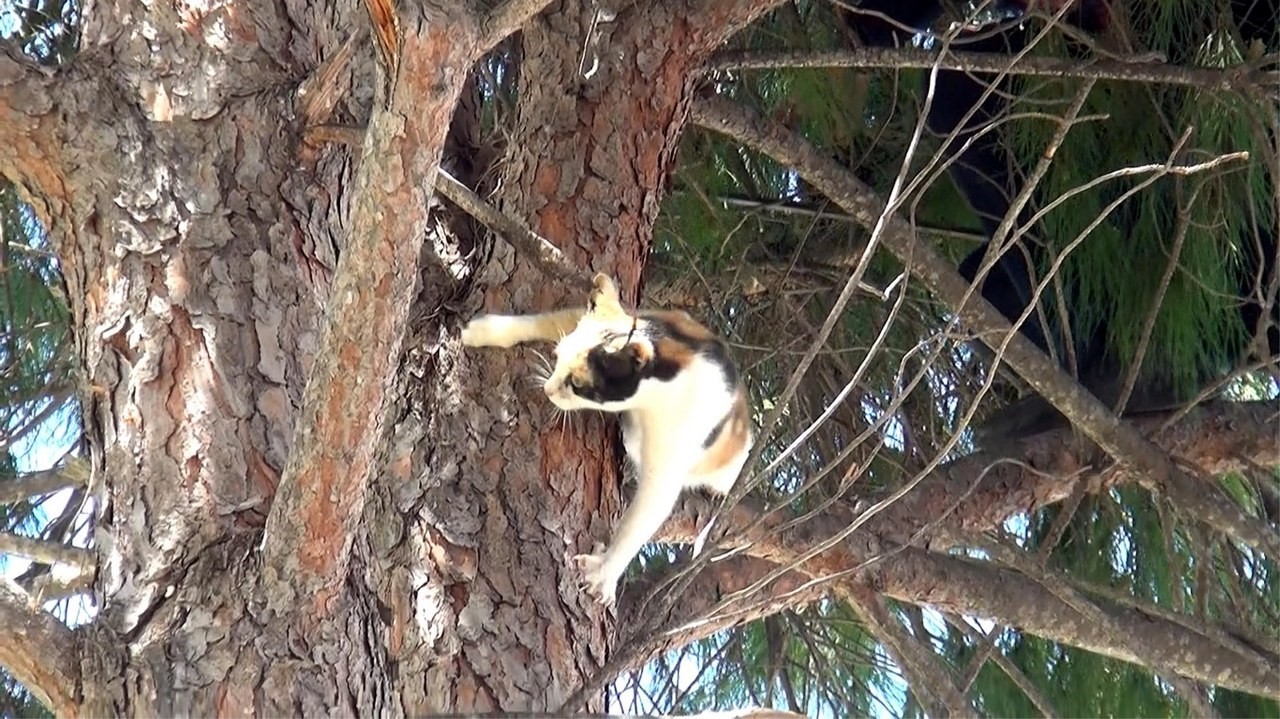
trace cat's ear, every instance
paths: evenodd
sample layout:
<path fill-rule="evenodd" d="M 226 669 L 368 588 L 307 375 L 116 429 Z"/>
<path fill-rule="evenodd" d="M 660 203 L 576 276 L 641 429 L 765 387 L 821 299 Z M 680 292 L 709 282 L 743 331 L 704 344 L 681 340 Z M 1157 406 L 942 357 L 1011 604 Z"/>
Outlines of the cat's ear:
<path fill-rule="evenodd" d="M 639 371 L 652 362 L 654 355 L 654 349 L 652 345 L 647 342 L 630 342 L 619 353 L 627 357 L 632 367 Z"/>
<path fill-rule="evenodd" d="M 627 314 L 621 304 L 618 289 L 610 277 L 603 273 L 598 273 L 593 280 L 593 289 L 588 302 L 588 312 L 598 316 L 614 316 Z"/>

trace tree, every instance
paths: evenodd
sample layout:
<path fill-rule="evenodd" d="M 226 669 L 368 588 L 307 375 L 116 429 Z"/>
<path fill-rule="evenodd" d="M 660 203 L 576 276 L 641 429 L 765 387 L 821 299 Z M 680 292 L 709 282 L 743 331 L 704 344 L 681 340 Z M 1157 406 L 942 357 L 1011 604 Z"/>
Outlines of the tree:
<path fill-rule="evenodd" d="M 1052 433 L 1019 443 L 1018 460 L 952 452 L 965 435 L 954 397 L 969 391 L 952 342 L 911 350 L 956 313 L 987 338 L 1008 336 L 1009 324 L 983 303 L 965 300 L 967 285 L 903 217 L 882 211 L 899 167 L 911 167 L 913 109 L 881 127 L 898 134 L 871 143 L 876 118 L 915 93 L 839 71 L 824 85 L 802 71 L 738 75 L 722 50 L 834 45 L 837 25 L 827 5 L 749 0 L 639 1 L 607 10 L 595 3 L 509 1 L 480 12 L 467 3 L 368 3 L 359 4 L 82 7 L 76 53 L 0 54 L 0 169 L 48 232 L 65 287 L 69 359 L 83 424 L 79 454 L 50 473 L 0 482 L 6 506 L 72 487 L 93 500 L 93 554 L 13 532 L 4 552 L 83 568 L 70 592 L 91 581 L 96 616 L 74 631 L 39 607 L 36 576 L 0 584 L 0 616 L 16 637 L 0 643 L 0 663 L 56 714 L 399 714 L 604 707 L 603 683 L 680 647 L 737 647 L 738 693 L 666 699 L 664 711 L 780 704 L 794 711 L 871 712 L 873 692 L 854 697 L 848 686 L 883 676 L 849 658 L 882 651 L 907 681 L 913 698 L 900 713 L 1008 713 L 1064 706 L 1066 677 L 1099 677 L 1127 661 L 1139 710 L 1276 711 L 1275 520 L 1263 507 L 1276 488 L 1275 400 L 1199 405 L 1148 438 L 1159 418 L 1122 421 L 1015 334 L 1005 358 L 1107 453 Z M 716 297 L 712 320 L 739 343 L 795 350 L 801 357 L 744 355 L 767 431 L 787 408 L 787 423 L 759 448 L 768 482 L 723 507 L 694 496 L 681 504 L 610 615 L 579 591 L 567 558 L 603 538 L 626 500 L 613 425 L 596 416 L 557 425 L 539 391 L 522 380 L 532 352 L 463 352 L 456 331 L 476 311 L 536 311 L 575 301 L 588 269 L 615 275 L 629 300 L 667 303 Z M 813 254 L 795 224 L 740 210 L 744 203 L 779 202 L 795 212 L 820 195 L 847 215 L 805 220 L 822 245 Z M 1076 571 L 1064 558 L 1092 554 L 1119 536 L 1142 547 Z M 690 561 L 661 547 L 689 544 L 715 514 L 711 549 Z M 930 218 L 958 214 L 944 187 L 917 201 Z M 1149 561 L 1166 548 L 1167 560 L 1114 576 L 1127 557 Z M 798 453 L 783 450 L 809 424 L 817 430 Z M 867 339 L 857 365 L 836 349 Z M 986 638 L 968 620 L 975 615 L 997 623 Z M 808 295 L 796 305 L 784 290 L 798 281 Z M 758 111 L 805 129 L 808 140 Z M 854 151 L 883 159 L 870 171 Z M 905 266 L 913 281 L 888 284 Z"/>

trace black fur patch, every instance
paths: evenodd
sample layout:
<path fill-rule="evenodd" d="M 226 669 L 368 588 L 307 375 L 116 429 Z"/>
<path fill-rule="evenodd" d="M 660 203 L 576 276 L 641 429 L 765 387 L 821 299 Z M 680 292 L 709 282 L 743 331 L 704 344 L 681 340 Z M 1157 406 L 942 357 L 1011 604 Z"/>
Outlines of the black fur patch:
<path fill-rule="evenodd" d="M 615 352 L 609 352 L 600 347 L 593 348 L 588 354 L 587 365 L 590 371 L 590 379 L 585 386 L 570 386 L 575 394 L 588 400 L 601 403 L 623 401 L 634 395 L 641 380 L 645 378 L 647 369 L 631 344 Z"/>
<path fill-rule="evenodd" d="M 654 356 L 646 362 L 631 343 L 612 353 L 598 346 L 589 352 L 586 361 L 589 377 L 579 380 L 580 386 L 570 386 L 575 394 L 590 401 L 602 403 L 623 401 L 633 396 L 641 380 L 652 379 L 665 382 L 673 380 L 693 357 L 702 357 L 720 367 L 727 388 L 732 392 L 738 384 L 739 376 L 725 344 L 704 328 L 695 325 L 685 328 L 682 322 L 668 320 L 664 315 L 643 315 L 650 324 L 645 333 L 653 344 Z M 605 343 L 615 340 L 617 336 L 605 337 Z"/>
<path fill-rule="evenodd" d="M 712 429 L 703 442 L 702 447 L 707 450 L 713 446 L 732 417 L 734 411 L 732 408 Z"/>

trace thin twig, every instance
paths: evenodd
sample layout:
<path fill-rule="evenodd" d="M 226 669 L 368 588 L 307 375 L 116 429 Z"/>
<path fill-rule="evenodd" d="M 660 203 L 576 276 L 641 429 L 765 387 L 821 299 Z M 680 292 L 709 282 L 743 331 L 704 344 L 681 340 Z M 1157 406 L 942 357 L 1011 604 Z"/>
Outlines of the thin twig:
<path fill-rule="evenodd" d="M 1223 69 L 1183 66 L 1152 62 L 1126 62 L 1122 60 L 1098 59 L 1087 62 L 1043 56 L 1028 56 L 1013 62 L 1005 54 L 962 51 L 949 53 L 939 62 L 937 53 L 921 49 L 865 48 L 856 50 L 815 52 L 811 51 L 730 51 L 718 55 L 708 67 L 713 71 L 790 68 L 899 68 L 928 69 L 938 64 L 942 69 L 984 73 L 1007 72 L 1011 74 L 1059 78 L 1094 79 L 1163 84 L 1214 90 L 1262 91 L 1273 97 L 1276 85 L 1280 74 L 1265 67 L 1280 60 L 1280 55 L 1271 55 L 1251 63 Z"/>
<path fill-rule="evenodd" d="M 924 702 L 931 704 L 930 713 L 937 716 L 963 717 L 973 715 L 973 709 L 963 693 L 955 684 L 951 671 L 927 645 L 927 638 L 913 637 L 889 611 L 883 598 L 864 588 L 842 591 L 862 618 L 868 630 L 897 661 L 912 691 Z M 841 589 L 854 586 L 850 583 L 845 583 Z"/>

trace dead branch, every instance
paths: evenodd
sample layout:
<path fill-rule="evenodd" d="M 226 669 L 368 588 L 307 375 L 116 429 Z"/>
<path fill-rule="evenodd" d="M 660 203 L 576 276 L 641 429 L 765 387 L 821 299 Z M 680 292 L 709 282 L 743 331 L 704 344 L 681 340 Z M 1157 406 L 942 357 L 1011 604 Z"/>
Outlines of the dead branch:
<path fill-rule="evenodd" d="M 1091 448 L 1076 440 L 1071 429 L 1061 429 L 1024 439 L 1010 447 L 1006 454 L 1016 454 L 1016 459 L 999 454 L 977 453 L 949 462 L 873 520 L 867 527 L 887 539 L 904 544 L 926 525 L 921 518 L 929 518 L 933 524 L 928 533 L 929 546 L 937 550 L 950 546 L 965 534 L 986 531 L 1018 512 L 1035 510 L 1069 498 L 1076 482 L 1070 478 L 1096 463 Z M 1280 467 L 1280 444 L 1274 440 L 1280 425 L 1280 400 L 1241 403 L 1211 402 L 1195 407 L 1167 430 L 1159 431 L 1166 417 L 1157 414 L 1131 418 L 1126 421 L 1151 438 L 1168 454 L 1210 476 L 1259 467 Z M 1111 484 L 1136 480 L 1131 474 L 1095 477 L 1088 488 L 1093 492 Z M 1187 506 L 1193 516 L 1198 502 Z M 1202 495 L 1209 489 L 1202 484 Z"/>
<path fill-rule="evenodd" d="M 1059 716 L 1046 696 L 1027 676 L 1022 670 L 1015 665 L 1001 652 L 993 652 L 988 649 L 987 656 L 994 655 L 994 661 L 1024 694 L 1045 719 Z M 990 648 L 994 648 L 994 639 L 1002 629 L 998 626 L 993 627 L 991 636 L 985 640 L 971 628 L 963 618 L 955 614 L 947 613 L 946 618 L 949 623 L 975 641 L 987 641 Z M 975 663 L 972 675 L 966 678 L 966 690 L 977 677 L 977 673 L 981 668 L 981 663 Z M 987 660 L 984 656 L 982 664 Z"/>
<path fill-rule="evenodd" d="M 1280 60 L 1277 56 L 1229 68 L 1188 67 L 1157 62 L 1094 58 L 1086 62 L 1052 57 L 1028 56 L 1014 60 L 1007 55 L 952 50 L 941 56 L 936 52 L 907 48 L 864 48 L 856 50 L 834 51 L 728 51 L 717 56 L 708 68 L 713 71 L 789 68 L 820 68 L 843 67 L 854 68 L 929 69 L 937 65 L 940 69 L 990 73 L 1006 72 L 1010 74 L 1059 78 L 1108 80 L 1162 84 L 1223 91 L 1258 92 L 1260 88 L 1276 87 L 1279 73 L 1266 67 Z"/>
<path fill-rule="evenodd" d="M 32 580 L 22 582 L 22 586 L 33 599 L 40 603 L 59 601 L 91 589 L 95 572 L 94 567 L 90 566 L 80 571 L 70 574 L 56 570 L 41 573 Z"/>
<path fill-rule="evenodd" d="M 549 277 L 564 280 L 585 292 L 591 289 L 591 274 L 571 263 L 559 249 L 512 217 L 501 212 L 442 169 L 438 169 L 434 188 L 448 200 L 506 241 L 522 256 Z M 317 124 L 308 127 L 305 137 L 308 143 L 332 142 L 358 148 L 363 139 L 363 131 L 359 128 Z"/>
<path fill-rule="evenodd" d="M 1196 494 L 1196 482 L 1173 463 L 1164 451 L 1119 418 L 1021 334 L 1012 332 L 1010 323 L 965 281 L 951 264 L 945 261 L 927 243 L 919 242 L 908 224 L 899 217 L 884 217 L 885 203 L 873 190 L 838 163 L 823 154 L 798 135 L 744 107 L 722 98 L 705 98 L 694 104 L 694 122 L 733 138 L 794 169 L 868 228 L 877 228 L 883 219 L 883 244 L 934 292 L 981 338 L 1042 396 L 1118 462 L 1148 477 L 1151 483 L 1176 501 L 1191 500 Z M 1225 502 L 1215 502 L 1207 521 L 1221 532 L 1273 556 L 1280 556 L 1280 537 Z"/>
<path fill-rule="evenodd" d="M 0 662 L 20 683 L 57 716 L 74 716 L 79 705 L 80 682 L 79 669 L 79 646 L 74 633 L 52 615 L 42 610 L 18 585 L 6 578 L 0 578 L 0 626 L 4 626 L 6 639 L 0 642 Z"/>
<path fill-rule="evenodd" d="M 585 292 L 589 292 L 591 288 L 591 274 L 572 264 L 558 248 L 513 218 L 499 211 L 445 171 L 441 170 L 437 174 L 435 186 L 438 191 L 461 209 L 504 239 L 519 253 L 549 277 L 565 280 Z"/>
<path fill-rule="evenodd" d="M 624 586 L 618 604 L 618 626 L 633 628 L 611 655 L 609 664 L 600 671 L 606 680 L 623 672 L 638 669 L 657 655 L 707 637 L 721 631 L 787 610 L 807 606 L 827 594 L 829 588 L 812 582 L 810 578 L 798 572 L 784 574 L 764 588 L 755 590 L 755 581 L 774 567 L 767 561 L 743 557 L 730 562 L 713 563 L 696 576 L 676 606 L 663 614 L 647 610 L 665 605 L 645 601 L 652 593 L 665 591 L 683 567 L 675 566 L 646 575 Z"/>

